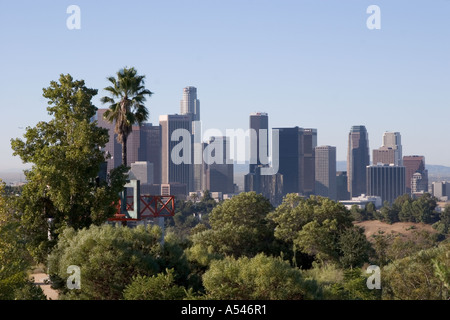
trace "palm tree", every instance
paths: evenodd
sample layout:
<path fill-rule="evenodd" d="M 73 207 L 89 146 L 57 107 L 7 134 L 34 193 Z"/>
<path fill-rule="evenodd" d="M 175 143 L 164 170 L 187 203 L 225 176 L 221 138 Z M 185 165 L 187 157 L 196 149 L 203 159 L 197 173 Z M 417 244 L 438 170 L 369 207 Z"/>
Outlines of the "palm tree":
<path fill-rule="evenodd" d="M 146 100 L 146 95 L 151 96 L 153 93 L 144 87 L 145 75 L 137 75 L 136 68 L 125 68 L 117 71 L 117 79 L 114 77 L 107 78 L 112 85 L 105 88 L 110 96 L 106 96 L 101 99 L 102 104 L 110 104 L 109 109 L 104 112 L 104 119 L 111 123 L 115 122 L 115 132 L 117 135 L 117 141 L 122 144 L 122 164 L 127 167 L 127 137 L 131 134 L 133 125 L 138 124 L 140 127 L 148 118 L 149 113 L 144 104 Z"/>

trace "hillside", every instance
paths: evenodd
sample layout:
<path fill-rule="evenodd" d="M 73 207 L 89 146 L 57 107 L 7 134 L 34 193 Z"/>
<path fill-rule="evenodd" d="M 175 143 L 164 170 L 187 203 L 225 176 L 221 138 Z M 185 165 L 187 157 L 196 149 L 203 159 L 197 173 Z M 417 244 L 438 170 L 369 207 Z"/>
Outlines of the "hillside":
<path fill-rule="evenodd" d="M 379 231 L 382 231 L 384 235 L 391 234 L 397 234 L 402 235 L 406 237 L 410 237 L 414 231 L 420 231 L 424 230 L 430 233 L 437 233 L 437 231 L 430 225 L 422 223 L 404 222 L 398 222 L 391 225 L 377 220 L 371 220 L 369 221 L 358 222 L 354 224 L 361 227 L 364 227 L 366 237 L 370 240 L 374 234 L 378 234 Z"/>

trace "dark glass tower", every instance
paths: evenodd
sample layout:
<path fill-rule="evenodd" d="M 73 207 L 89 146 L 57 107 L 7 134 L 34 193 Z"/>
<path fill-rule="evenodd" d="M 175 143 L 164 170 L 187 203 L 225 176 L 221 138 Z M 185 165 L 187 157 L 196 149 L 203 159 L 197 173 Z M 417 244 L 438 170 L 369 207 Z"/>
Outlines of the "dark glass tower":
<path fill-rule="evenodd" d="M 260 149 L 261 143 L 260 139 L 264 139 L 267 147 L 266 151 L 268 151 L 268 145 L 269 147 L 268 138 L 268 113 L 257 112 L 259 113 L 254 113 L 250 115 L 250 131 L 253 131 L 257 134 L 255 135 L 250 134 L 250 161 L 249 172 L 254 174 L 257 166 L 261 165 L 260 156 L 261 156 Z M 260 132 L 260 130 L 267 130 L 265 132 Z M 256 151 L 256 154 L 253 153 Z"/>
<path fill-rule="evenodd" d="M 317 145 L 317 129 L 307 129 L 296 127 L 290 128 L 276 128 L 279 132 L 279 168 L 278 172 L 283 175 L 283 194 L 293 193 L 297 193 L 308 196 L 314 193 L 315 187 L 315 148 Z"/>
<path fill-rule="evenodd" d="M 366 193 L 366 168 L 370 163 L 368 133 L 365 127 L 361 125 L 359 126 L 352 126 L 351 130 L 349 134 L 348 145 L 347 165 L 348 185 L 348 190 L 350 194 L 350 197 L 356 197 Z"/>

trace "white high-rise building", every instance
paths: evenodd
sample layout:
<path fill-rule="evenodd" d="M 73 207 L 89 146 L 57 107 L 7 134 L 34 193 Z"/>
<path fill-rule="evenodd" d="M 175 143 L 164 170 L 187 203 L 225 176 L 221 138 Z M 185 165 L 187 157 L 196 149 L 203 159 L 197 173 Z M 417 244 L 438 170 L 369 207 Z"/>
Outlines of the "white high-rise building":
<path fill-rule="evenodd" d="M 190 86 L 183 88 L 183 98 L 180 102 L 180 112 L 182 115 L 187 114 L 192 114 L 192 121 L 199 121 L 200 119 L 200 101 L 197 97 L 197 88 Z"/>
<path fill-rule="evenodd" d="M 398 166 L 402 166 L 403 164 L 402 147 L 401 140 L 401 136 L 399 132 L 385 132 L 383 135 L 383 145 L 382 147 L 388 148 L 392 148 L 394 151 L 394 165 Z"/>
<path fill-rule="evenodd" d="M 183 97 L 180 103 L 180 111 L 181 115 L 189 115 L 192 121 L 191 126 L 194 137 L 193 146 L 192 144 L 194 161 L 192 168 L 193 179 L 191 191 L 203 191 L 205 188 L 205 167 L 202 158 L 203 151 L 202 132 L 200 120 L 200 101 L 197 97 L 197 87 L 189 86 L 183 89 Z"/>

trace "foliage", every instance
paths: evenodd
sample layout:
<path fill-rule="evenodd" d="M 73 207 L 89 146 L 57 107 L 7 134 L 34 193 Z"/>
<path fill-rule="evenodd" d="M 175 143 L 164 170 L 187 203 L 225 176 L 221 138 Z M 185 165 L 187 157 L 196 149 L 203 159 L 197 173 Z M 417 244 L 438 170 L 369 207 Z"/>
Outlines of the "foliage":
<path fill-rule="evenodd" d="M 368 276 L 363 269 L 346 269 L 340 268 L 337 264 L 331 263 L 324 264 L 314 263 L 311 269 L 303 271 L 303 275 L 305 279 L 309 279 L 316 282 L 319 286 L 323 295 L 323 299 L 328 300 L 379 300 L 381 297 L 379 290 L 369 290 L 366 283 Z"/>
<path fill-rule="evenodd" d="M 443 234 L 449 234 L 450 232 L 450 205 L 447 205 L 442 211 L 439 215 L 439 221 L 434 224 L 433 227 L 439 232 Z"/>
<path fill-rule="evenodd" d="M 340 259 L 341 265 L 345 268 L 351 268 L 361 266 L 369 261 L 369 256 L 374 253 L 371 244 L 367 239 L 364 233 L 364 229 L 360 227 L 354 226 L 355 227 L 348 228 L 342 231 L 339 236 L 338 245 L 341 254 Z"/>
<path fill-rule="evenodd" d="M 61 285 L 57 288 L 64 294 L 60 298 L 67 299 L 97 299 L 113 300 L 122 298 L 123 291 L 130 282 L 133 276 L 142 275 L 152 276 L 160 270 L 160 264 L 169 264 L 163 254 L 160 244 L 161 232 L 158 227 L 147 227 L 139 226 L 133 229 L 127 227 L 105 225 L 101 226 L 92 226 L 88 229 L 76 230 L 67 228 L 59 239 L 58 244 L 52 252 L 49 258 L 49 268 L 53 279 Z M 68 291 L 64 286 L 68 277 L 67 269 L 71 264 L 80 267 L 81 273 L 81 289 Z"/>
<path fill-rule="evenodd" d="M 450 260 L 448 252 L 450 251 L 450 244 L 443 244 L 438 247 L 420 251 L 412 255 L 395 261 L 384 267 L 382 271 L 382 277 L 383 299 L 418 300 L 436 300 L 447 299 L 450 297 L 449 286 L 449 280 Z"/>
<path fill-rule="evenodd" d="M 395 199 L 394 203 L 391 205 L 386 201 L 380 211 L 380 215 L 379 219 L 383 221 L 391 224 L 399 221 L 404 222 L 421 222 L 431 224 L 439 220 L 439 216 L 435 210 L 437 203 L 437 199 L 432 196 L 428 192 L 415 199 L 411 198 L 411 196 L 407 194 L 402 195 Z"/>
<path fill-rule="evenodd" d="M 167 223 L 168 229 L 180 236 L 181 238 L 186 239 L 194 228 L 199 224 L 205 225 L 208 224 L 209 213 L 218 205 L 218 202 L 211 198 L 207 189 L 201 199 L 197 199 L 197 195 L 193 196 L 191 200 L 184 201 L 182 200 L 177 200 L 175 206 L 176 210 L 173 219 L 169 219 Z"/>
<path fill-rule="evenodd" d="M 225 201 L 213 209 L 209 216 L 210 229 L 197 233 L 192 236 L 193 245 L 199 245 L 215 253 L 222 255 L 228 255 L 239 257 L 243 255 L 248 256 L 253 256 L 261 252 L 269 252 L 272 248 L 274 239 L 273 234 L 273 224 L 267 218 L 268 213 L 273 209 L 269 201 L 261 195 L 254 192 L 248 193 L 242 193 L 232 198 Z"/>
<path fill-rule="evenodd" d="M 105 161 L 104 148 L 109 138 L 107 130 L 97 126 L 96 121 L 91 121 L 97 110 L 90 100 L 97 94 L 97 90 L 87 88 L 83 80 L 75 80 L 69 75 L 61 75 L 59 81 L 52 81 L 49 87 L 43 90 L 43 96 L 49 100 L 47 110 L 52 119 L 47 122 L 41 121 L 33 128 L 28 127 L 24 136 L 25 140 L 13 139 L 11 143 L 14 154 L 20 156 L 23 162 L 33 164 L 31 170 L 25 172 L 28 183 L 24 186 L 16 205 L 17 209 L 22 213 L 22 221 L 31 251 L 39 261 L 43 261 L 62 230 L 67 227 L 78 229 L 103 223 L 116 212 L 111 204 L 118 199 L 118 194 L 125 183 L 125 168 L 121 167 L 111 172 L 109 181 L 100 181 L 99 176 L 100 167 Z M 53 242 L 46 236 L 50 227 Z M 49 217 L 53 219 L 52 224 L 48 224 Z"/>
<path fill-rule="evenodd" d="M 275 233 L 275 237 L 290 244 L 294 253 L 298 251 L 315 256 L 316 260 L 341 262 L 346 266 L 360 265 L 368 257 L 364 249 L 371 247 L 361 235 L 361 231 L 351 233 L 347 230 L 353 228 L 351 213 L 341 204 L 333 201 L 327 198 L 312 196 L 308 199 L 304 199 L 294 194 L 290 194 L 285 197 L 282 204 L 275 209 L 268 217 L 276 224 Z M 364 250 L 358 250 L 353 246 L 361 246 Z M 348 244 L 344 243 L 349 240 Z"/>
<path fill-rule="evenodd" d="M 117 141 L 122 144 L 122 164 L 127 167 L 127 139 L 132 131 L 132 126 L 136 124 L 140 125 L 148 119 L 148 111 L 144 104 L 146 100 L 146 96 L 150 96 L 154 93 L 145 88 L 145 75 L 137 75 L 137 70 L 134 68 L 123 68 L 117 72 L 117 78 L 112 77 L 108 77 L 108 81 L 112 84 L 104 89 L 111 96 L 105 96 L 101 98 L 101 102 L 105 104 L 110 104 L 109 108 L 104 114 L 104 118 L 108 121 L 115 124 L 115 132 L 117 135 Z"/>
<path fill-rule="evenodd" d="M 8 300 L 21 299 L 27 291 L 28 297 L 35 299 L 42 298 L 38 289 L 30 288 L 27 271 L 31 268 L 32 261 L 26 249 L 18 217 L 12 209 L 10 198 L 4 194 L 4 184 L 0 181 L 0 300 Z"/>
<path fill-rule="evenodd" d="M 14 291 L 15 300 L 47 300 L 47 298 L 43 291 L 40 287 L 30 280 L 29 281 L 25 281 L 22 286 L 21 286 Z"/>
<path fill-rule="evenodd" d="M 181 300 L 187 296 L 187 293 L 184 287 L 176 285 L 174 279 L 174 269 L 166 269 L 166 273 L 160 273 L 155 276 L 137 276 L 133 277 L 132 282 L 124 289 L 124 300 Z"/>
<path fill-rule="evenodd" d="M 227 299 L 232 300 L 290 300 L 309 299 L 313 298 L 307 289 L 308 284 L 304 281 L 300 270 L 292 267 L 286 262 L 279 258 L 269 257 L 263 254 L 259 254 L 252 258 L 244 257 L 237 259 L 231 257 L 227 257 L 223 260 L 214 260 L 211 264 L 210 268 L 203 276 L 203 281 L 206 291 L 207 298 L 215 300 Z"/>

